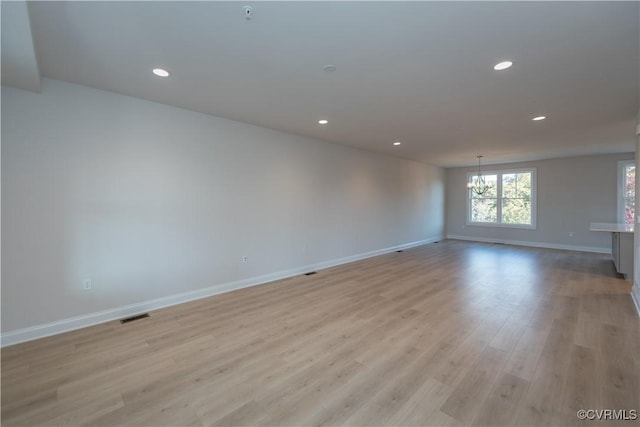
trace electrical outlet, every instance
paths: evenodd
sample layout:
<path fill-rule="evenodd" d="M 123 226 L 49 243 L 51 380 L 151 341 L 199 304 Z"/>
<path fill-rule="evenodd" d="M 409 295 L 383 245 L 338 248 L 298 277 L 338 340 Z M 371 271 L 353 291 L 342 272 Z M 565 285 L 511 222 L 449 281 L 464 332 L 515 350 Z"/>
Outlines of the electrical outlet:
<path fill-rule="evenodd" d="M 88 279 L 83 279 L 82 284 L 83 289 L 86 290 L 90 290 L 92 287 L 92 280 L 87 278 Z"/>
<path fill-rule="evenodd" d="M 249 259 L 248 256 L 243 256 L 242 261 L 244 263 L 248 263 Z"/>

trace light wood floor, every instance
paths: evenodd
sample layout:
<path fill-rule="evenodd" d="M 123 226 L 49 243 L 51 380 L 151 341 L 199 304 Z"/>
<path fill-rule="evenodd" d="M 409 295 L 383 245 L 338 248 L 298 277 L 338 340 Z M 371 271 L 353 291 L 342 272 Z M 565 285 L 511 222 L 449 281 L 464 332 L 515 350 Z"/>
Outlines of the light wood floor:
<path fill-rule="evenodd" d="M 578 421 L 577 409 L 609 409 L 640 410 L 640 329 L 629 294 L 631 283 L 616 276 L 608 256 L 453 241 L 445 241 L 320 271 L 316 275 L 297 277 L 152 312 L 151 317 L 123 325 L 115 322 L 2 349 L 2 424 L 7 425 L 179 425 L 262 426 L 285 425 L 386 425 L 435 426 L 448 425 L 559 426 L 638 425 L 638 421 Z"/>

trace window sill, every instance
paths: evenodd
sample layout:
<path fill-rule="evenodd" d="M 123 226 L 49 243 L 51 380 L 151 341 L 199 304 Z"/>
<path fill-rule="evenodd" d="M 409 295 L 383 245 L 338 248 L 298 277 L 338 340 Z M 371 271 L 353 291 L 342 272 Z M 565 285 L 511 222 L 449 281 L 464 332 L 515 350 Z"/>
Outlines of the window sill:
<path fill-rule="evenodd" d="M 536 224 L 529 225 L 523 224 L 511 224 L 491 223 L 469 222 L 466 223 L 467 226 L 492 227 L 499 228 L 524 229 L 525 230 L 536 230 Z"/>

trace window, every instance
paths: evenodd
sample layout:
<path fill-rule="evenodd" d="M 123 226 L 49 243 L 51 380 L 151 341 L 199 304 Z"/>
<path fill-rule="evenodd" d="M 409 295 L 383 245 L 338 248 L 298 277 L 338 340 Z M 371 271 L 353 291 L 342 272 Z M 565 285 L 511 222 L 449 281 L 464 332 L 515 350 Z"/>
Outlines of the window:
<path fill-rule="evenodd" d="M 479 195 L 468 189 L 468 202 L 467 225 L 480 225 L 536 229 L 536 168 L 505 171 L 490 171 L 483 174 L 485 182 L 492 186 L 485 194 Z M 467 183 L 475 183 L 478 178 L 477 174 L 469 172 L 467 176 Z"/>
<path fill-rule="evenodd" d="M 631 160 L 627 161 L 622 161 L 618 162 L 618 222 L 626 224 L 634 224 L 635 210 L 635 162 Z"/>

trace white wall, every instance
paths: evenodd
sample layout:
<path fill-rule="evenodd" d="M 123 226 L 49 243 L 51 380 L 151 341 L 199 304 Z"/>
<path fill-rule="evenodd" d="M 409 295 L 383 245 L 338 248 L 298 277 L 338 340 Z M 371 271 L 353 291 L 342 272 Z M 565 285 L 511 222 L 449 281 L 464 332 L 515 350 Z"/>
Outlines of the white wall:
<path fill-rule="evenodd" d="M 330 263 L 409 243 L 442 238 L 444 215 L 444 172 L 439 168 L 289 134 L 45 78 L 41 94 L 2 87 L 2 331 L 7 332 L 107 310 L 102 320 L 119 312 L 107 311 L 115 308 L 210 287 L 225 289 L 320 263 Z M 92 278 L 93 290 L 81 290 L 82 278 Z M 82 326 L 87 320 L 66 325 Z M 243 265 L 242 256 L 247 255 L 250 261 Z"/>
<path fill-rule="evenodd" d="M 634 153 L 625 154 L 586 156 L 553 159 L 539 161 L 486 166 L 487 170 L 510 169 L 524 167 L 537 167 L 537 228 L 532 230 L 466 225 L 466 174 L 470 171 L 477 171 L 477 168 L 452 168 L 446 170 L 447 203 L 446 230 L 447 236 L 483 240 L 526 243 L 536 246 L 561 248 L 602 252 L 611 252 L 610 233 L 594 232 L 589 231 L 590 222 L 617 222 L 617 169 L 619 160 L 634 159 Z M 573 237 L 568 236 L 573 231 Z"/>

